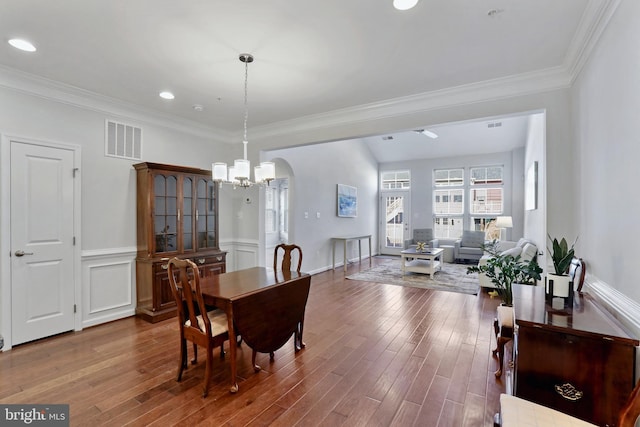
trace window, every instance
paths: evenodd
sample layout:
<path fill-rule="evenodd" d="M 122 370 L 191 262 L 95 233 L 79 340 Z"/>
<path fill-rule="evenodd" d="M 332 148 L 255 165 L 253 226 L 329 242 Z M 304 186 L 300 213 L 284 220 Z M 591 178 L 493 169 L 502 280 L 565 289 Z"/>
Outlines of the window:
<path fill-rule="evenodd" d="M 438 238 L 457 238 L 462 235 L 464 214 L 464 169 L 455 169 L 435 170 L 433 176 L 433 193 L 434 201 L 433 205 L 434 223 L 434 236 Z"/>
<path fill-rule="evenodd" d="M 386 190 L 403 189 L 410 189 L 410 171 L 387 171 L 381 173 L 381 177 L 382 183 L 381 182 L 382 189 Z"/>
<path fill-rule="evenodd" d="M 449 169 L 445 170 L 434 170 L 434 187 L 451 186 L 462 186 L 464 183 L 464 169 Z"/>
<path fill-rule="evenodd" d="M 479 167 L 471 168 L 470 173 L 470 185 L 480 185 L 485 184 L 496 185 L 496 184 L 503 185 L 503 166 L 493 166 L 491 167 Z"/>
<path fill-rule="evenodd" d="M 273 233 L 277 231 L 276 216 L 276 207 L 275 200 L 276 200 L 277 188 L 269 186 L 265 188 L 265 232 L 269 233 Z"/>
<path fill-rule="evenodd" d="M 478 189 L 470 189 L 470 214 L 487 214 L 498 215 L 503 213 L 503 188 L 482 188 Z"/>

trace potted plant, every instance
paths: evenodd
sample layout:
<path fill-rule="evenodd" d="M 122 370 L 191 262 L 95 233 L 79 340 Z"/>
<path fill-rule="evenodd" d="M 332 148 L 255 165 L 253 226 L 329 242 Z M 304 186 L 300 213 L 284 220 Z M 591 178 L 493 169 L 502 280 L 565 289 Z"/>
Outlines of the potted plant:
<path fill-rule="evenodd" d="M 530 283 L 535 280 L 540 280 L 542 269 L 536 262 L 535 258 L 528 262 L 522 261 L 520 256 L 502 255 L 497 248 L 497 242 L 495 241 L 483 246 L 484 250 L 493 255 L 484 265 L 471 266 L 467 268 L 467 274 L 474 273 L 483 273 L 495 284 L 497 293 L 502 300 L 503 304 L 510 306 L 513 304 L 513 298 L 512 285 L 515 283 Z"/>
<path fill-rule="evenodd" d="M 568 274 L 571 263 L 574 256 L 574 248 L 577 238 L 570 247 L 564 237 L 559 240 L 548 235 L 548 239 L 552 246 L 547 249 L 551 255 L 555 273 L 548 273 L 545 290 L 548 304 L 553 304 L 553 298 L 560 298 L 564 299 L 564 307 L 571 307 L 573 302 L 573 285 Z"/>

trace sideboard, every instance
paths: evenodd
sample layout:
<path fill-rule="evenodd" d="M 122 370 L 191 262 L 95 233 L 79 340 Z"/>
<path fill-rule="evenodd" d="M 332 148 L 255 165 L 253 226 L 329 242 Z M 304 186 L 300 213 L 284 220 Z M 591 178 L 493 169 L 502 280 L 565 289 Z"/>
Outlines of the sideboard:
<path fill-rule="evenodd" d="M 635 384 L 635 354 L 639 341 L 628 333 L 619 322 L 588 294 L 576 293 L 573 308 L 557 310 L 545 303 L 544 286 L 514 285 L 514 311 L 515 319 L 513 388 L 516 396 L 547 406 L 597 425 L 615 425 L 620 409 L 625 403 Z"/>

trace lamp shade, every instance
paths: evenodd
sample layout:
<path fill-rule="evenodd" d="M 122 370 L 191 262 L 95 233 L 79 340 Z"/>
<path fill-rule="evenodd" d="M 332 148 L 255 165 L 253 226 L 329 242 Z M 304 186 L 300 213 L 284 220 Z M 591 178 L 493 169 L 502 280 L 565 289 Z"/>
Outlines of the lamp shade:
<path fill-rule="evenodd" d="M 513 226 L 512 217 L 510 216 L 498 216 L 496 220 L 495 226 L 498 228 L 512 228 Z"/>
<path fill-rule="evenodd" d="M 228 180 L 227 179 L 227 164 L 225 163 L 220 162 L 216 162 L 212 164 L 212 178 L 213 180 L 219 182 Z"/>
<path fill-rule="evenodd" d="M 235 175 L 237 180 L 248 180 L 250 177 L 250 161 L 245 159 L 237 159 L 234 161 Z"/>

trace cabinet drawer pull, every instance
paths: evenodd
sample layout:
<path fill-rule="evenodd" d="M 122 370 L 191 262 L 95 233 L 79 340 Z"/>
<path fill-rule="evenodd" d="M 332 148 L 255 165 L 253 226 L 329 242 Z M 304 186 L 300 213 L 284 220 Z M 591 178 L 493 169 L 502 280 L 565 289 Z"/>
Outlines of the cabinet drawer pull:
<path fill-rule="evenodd" d="M 161 264 L 161 268 L 164 270 L 167 270 L 168 268 L 168 264 L 164 264 L 162 266 Z"/>
<path fill-rule="evenodd" d="M 198 258 L 198 263 L 200 264 L 204 264 L 206 260 L 204 258 L 200 258 L 199 260 Z"/>
<path fill-rule="evenodd" d="M 577 401 L 583 397 L 583 392 L 578 390 L 572 385 L 570 383 L 566 383 L 561 386 L 555 384 L 555 390 L 559 395 L 565 399 L 572 401 Z"/>
<path fill-rule="evenodd" d="M 216 257 L 217 261 L 222 261 L 223 257 L 222 256 L 218 256 Z"/>

